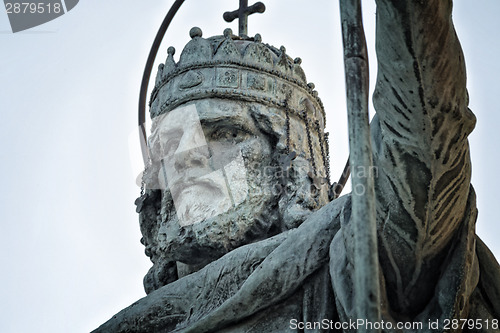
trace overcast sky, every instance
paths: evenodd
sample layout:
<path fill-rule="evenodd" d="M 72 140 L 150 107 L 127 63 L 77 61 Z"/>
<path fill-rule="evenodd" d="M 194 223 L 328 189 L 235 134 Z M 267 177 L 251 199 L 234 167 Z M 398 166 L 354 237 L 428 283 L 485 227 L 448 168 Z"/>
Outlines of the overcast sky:
<path fill-rule="evenodd" d="M 173 1 L 87 0 L 79 3 L 72 11 L 53 21 L 22 33 L 11 34 L 6 12 L 0 12 L 0 58 L 1 162 L 0 219 L 2 223 L 0 265 L 0 332 L 88 332 L 134 301 L 144 296 L 141 280 L 151 265 L 141 244 L 137 215 L 133 203 L 140 191 L 135 184 L 139 155 L 136 125 L 138 94 L 143 68 L 156 31 Z M 498 212 L 500 119 L 499 96 L 500 22 L 497 18 L 500 8 L 499 0 L 456 0 L 454 20 L 464 51 L 467 65 L 470 106 L 479 120 L 470 138 L 473 168 L 473 183 L 478 196 L 478 233 L 500 258 Z M 337 179 L 347 157 L 347 144 L 344 82 L 338 2 L 330 0 L 315 1 L 267 0 L 267 13 L 249 18 L 249 34 L 261 33 L 264 42 L 285 47 L 290 57 L 301 57 L 308 79 L 314 83 L 326 107 L 328 129 L 331 133 L 332 179 Z M 164 61 L 168 45 L 176 46 L 178 56 L 188 39 L 191 26 L 201 26 L 205 37 L 222 33 L 227 26 L 237 31 L 236 23 L 227 24 L 222 19 L 223 11 L 236 9 L 238 0 L 187 0 L 175 18 L 160 51 L 159 61 Z M 375 10 L 374 1 L 364 1 L 365 26 L 370 47 L 372 88 L 376 70 L 373 43 Z"/>

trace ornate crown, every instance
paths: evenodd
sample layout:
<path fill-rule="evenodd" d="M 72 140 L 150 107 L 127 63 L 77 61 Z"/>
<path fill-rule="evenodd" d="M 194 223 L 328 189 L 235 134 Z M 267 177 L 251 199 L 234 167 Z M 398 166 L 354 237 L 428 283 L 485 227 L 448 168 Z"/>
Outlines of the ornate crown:
<path fill-rule="evenodd" d="M 215 97 L 254 101 L 278 107 L 287 108 L 292 112 L 301 115 L 301 111 L 308 109 L 308 113 L 316 113 L 307 115 L 312 120 L 318 120 L 324 129 L 325 115 L 323 105 L 317 94 L 312 83 L 307 83 L 305 74 L 300 65 L 302 60 L 298 57 L 294 60 L 287 55 L 283 46 L 279 49 L 261 42 L 261 37 L 258 33 L 254 38 L 244 38 L 232 34 L 231 29 L 226 29 L 223 36 L 216 36 L 204 39 L 200 28 L 195 27 L 190 30 L 191 41 L 187 43 L 177 64 L 174 60 L 175 48 L 168 47 L 168 56 L 164 64 L 159 66 L 155 87 L 152 93 L 150 103 L 150 112 L 152 118 L 169 111 L 187 101 Z M 306 99 L 313 103 L 313 108 L 305 107 Z"/>

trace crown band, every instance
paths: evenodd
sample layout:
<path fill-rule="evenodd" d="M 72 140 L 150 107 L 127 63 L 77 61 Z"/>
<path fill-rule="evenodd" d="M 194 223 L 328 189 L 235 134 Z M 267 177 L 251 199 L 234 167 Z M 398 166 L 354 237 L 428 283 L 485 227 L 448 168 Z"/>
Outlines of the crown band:
<path fill-rule="evenodd" d="M 192 100 L 214 97 L 221 98 L 239 99 L 251 102 L 257 102 L 272 106 L 287 107 L 298 116 L 305 107 L 302 103 L 307 99 L 314 103 L 315 109 L 320 111 L 310 115 L 312 119 L 317 120 L 324 125 L 325 113 L 321 101 L 310 87 L 294 79 L 245 64 L 231 62 L 229 65 L 227 61 L 223 63 L 208 62 L 177 70 L 159 82 L 151 96 L 150 109 L 152 118 L 169 111 L 183 103 Z"/>

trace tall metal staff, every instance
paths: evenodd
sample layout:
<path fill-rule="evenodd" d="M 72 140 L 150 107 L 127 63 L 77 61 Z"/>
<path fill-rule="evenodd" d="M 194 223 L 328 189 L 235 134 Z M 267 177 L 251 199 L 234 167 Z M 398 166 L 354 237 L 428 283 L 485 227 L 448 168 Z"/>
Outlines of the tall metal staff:
<path fill-rule="evenodd" d="M 369 124 L 368 103 L 369 78 L 367 49 L 362 20 L 360 0 L 339 0 L 341 17 L 344 54 L 349 135 L 350 162 L 352 182 L 352 206 L 351 221 L 355 233 L 354 274 L 354 299 L 357 319 L 364 319 L 371 322 L 380 322 L 380 295 L 376 224 L 374 180 L 371 172 L 373 166 Z M 358 332 L 374 332 L 380 330 L 361 328 Z"/>

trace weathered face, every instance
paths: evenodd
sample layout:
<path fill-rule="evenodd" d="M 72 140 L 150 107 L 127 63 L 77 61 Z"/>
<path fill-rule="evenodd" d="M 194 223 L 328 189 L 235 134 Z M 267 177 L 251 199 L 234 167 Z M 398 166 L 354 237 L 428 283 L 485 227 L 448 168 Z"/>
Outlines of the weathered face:
<path fill-rule="evenodd" d="M 221 128 L 215 124 L 205 124 L 205 130 L 210 138 L 207 144 L 195 103 L 175 109 L 162 117 L 158 125 L 158 132 L 161 150 L 161 168 L 158 176 L 160 185 L 164 188 L 168 187 L 171 192 L 176 211 L 178 221 L 181 227 L 198 223 L 209 218 L 220 214 L 241 203 L 247 195 L 246 176 L 245 167 L 239 147 L 233 143 L 237 140 L 242 140 L 236 136 L 244 134 L 236 133 L 233 125 L 231 129 Z M 215 141 L 213 130 L 220 132 L 225 131 Z"/>
<path fill-rule="evenodd" d="M 156 235 L 159 252 L 169 260 L 175 260 L 187 263 L 203 263 L 217 258 L 233 248 L 266 236 L 273 221 L 273 207 L 270 206 L 276 179 L 271 171 L 271 147 L 268 136 L 261 132 L 256 125 L 248 104 L 232 101 L 209 99 L 179 107 L 155 119 L 153 132 L 150 138 L 154 163 L 159 163 L 158 182 L 162 190 L 161 216 Z"/>

